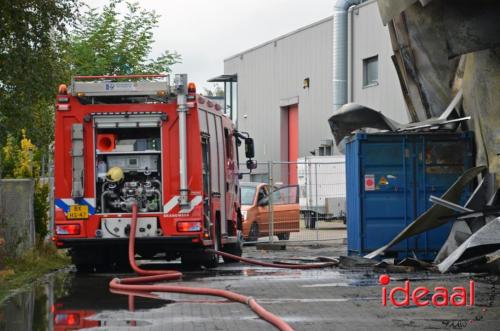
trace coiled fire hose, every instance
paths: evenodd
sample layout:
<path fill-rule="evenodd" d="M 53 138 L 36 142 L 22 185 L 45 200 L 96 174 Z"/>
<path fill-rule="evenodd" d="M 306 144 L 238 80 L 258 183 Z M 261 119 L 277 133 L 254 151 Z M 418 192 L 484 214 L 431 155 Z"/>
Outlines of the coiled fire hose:
<path fill-rule="evenodd" d="M 246 296 L 226 290 L 207 288 L 166 285 L 152 285 L 148 283 L 170 280 L 178 280 L 182 278 L 182 273 L 174 270 L 146 270 L 141 268 L 136 264 L 135 257 L 135 240 L 137 220 L 138 215 L 137 208 L 137 203 L 132 204 L 132 216 L 128 250 L 130 266 L 140 277 L 126 278 L 114 278 L 109 284 L 111 290 L 116 293 L 129 294 L 137 293 L 138 296 L 149 296 L 145 293 L 152 292 L 162 292 L 203 295 L 222 297 L 232 301 L 241 303 L 250 307 L 259 317 L 283 331 L 293 331 L 292 327 L 279 317 L 268 311 L 258 304 L 254 298 Z M 245 263 L 267 267 L 294 269 L 306 269 L 330 267 L 333 263 L 311 264 L 291 264 L 270 263 L 253 260 L 218 251 L 212 250 L 216 254 L 237 260 Z"/>

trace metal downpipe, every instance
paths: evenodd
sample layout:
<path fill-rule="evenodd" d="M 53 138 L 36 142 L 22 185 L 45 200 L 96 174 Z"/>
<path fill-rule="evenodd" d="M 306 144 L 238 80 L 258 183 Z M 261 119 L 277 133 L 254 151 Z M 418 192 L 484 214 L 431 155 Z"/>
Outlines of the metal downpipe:
<path fill-rule="evenodd" d="M 343 104 L 347 103 L 347 73 L 348 69 L 347 52 L 347 39 L 348 25 L 347 14 L 349 7 L 356 5 L 362 2 L 362 0 L 336 0 L 334 4 L 333 25 L 333 78 L 332 82 L 333 90 L 333 110 L 334 114 Z"/>

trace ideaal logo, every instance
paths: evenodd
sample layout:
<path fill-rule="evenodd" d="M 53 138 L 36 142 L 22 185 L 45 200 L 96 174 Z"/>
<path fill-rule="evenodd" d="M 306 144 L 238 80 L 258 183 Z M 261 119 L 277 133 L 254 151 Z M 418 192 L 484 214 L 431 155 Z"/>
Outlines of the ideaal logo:
<path fill-rule="evenodd" d="M 432 293 L 428 287 L 420 286 L 412 289 L 410 285 L 410 281 L 406 279 L 404 287 L 394 287 L 388 292 L 387 286 L 390 282 L 390 277 L 384 274 L 379 277 L 379 282 L 382 286 L 382 305 L 387 306 L 388 297 L 391 304 L 397 307 L 409 306 L 411 301 L 415 305 L 420 307 L 425 306 L 432 305 L 436 307 L 453 306 L 475 306 L 475 287 L 474 280 L 469 280 L 468 289 L 465 287 L 453 287 L 451 291 L 444 287 L 435 287 Z M 396 297 L 397 292 L 403 294 L 404 299 L 398 301 Z M 429 295 L 431 296 L 429 300 Z"/>

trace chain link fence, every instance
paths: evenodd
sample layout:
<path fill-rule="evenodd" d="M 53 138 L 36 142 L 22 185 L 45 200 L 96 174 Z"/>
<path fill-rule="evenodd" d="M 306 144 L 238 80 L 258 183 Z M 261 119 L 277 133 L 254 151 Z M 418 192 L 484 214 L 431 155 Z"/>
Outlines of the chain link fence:
<path fill-rule="evenodd" d="M 281 241 L 296 242 L 329 241 L 345 238 L 345 232 L 337 230 L 345 229 L 346 207 L 345 162 L 343 156 L 314 157 L 302 158 L 295 162 L 275 162 L 259 163 L 257 168 L 250 174 L 244 175 L 240 184 L 241 188 L 243 223 L 243 234 L 248 245 L 257 242 L 277 242 Z"/>
<path fill-rule="evenodd" d="M 41 171 L 39 181 L 39 185 L 48 185 L 49 189 L 49 193 L 47 198 L 48 210 L 47 236 L 46 239 L 50 239 L 54 234 L 54 214 L 55 210 L 54 191 L 54 173 L 53 144 L 50 144 L 48 153 L 43 155 L 41 163 Z"/>

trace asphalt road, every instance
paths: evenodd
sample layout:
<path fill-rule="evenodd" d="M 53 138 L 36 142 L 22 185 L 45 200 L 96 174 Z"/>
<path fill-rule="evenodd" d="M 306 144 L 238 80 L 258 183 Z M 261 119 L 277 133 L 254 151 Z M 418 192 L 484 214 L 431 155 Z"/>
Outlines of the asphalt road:
<path fill-rule="evenodd" d="M 228 289 L 256 298 L 265 308 L 283 318 L 296 330 L 413 330 L 430 329 L 499 330 L 500 318 L 499 284 L 496 277 L 475 276 L 475 307 L 418 307 L 411 303 L 408 307 L 381 306 L 382 287 L 378 282 L 379 274 L 370 269 L 349 269 L 331 268 L 323 270 L 285 270 L 256 267 L 240 264 L 222 265 L 215 270 L 182 270 L 185 274 L 183 281 L 171 283 L 177 284 Z M 46 277 L 43 281 L 3 303 L 0 307 L 0 330 L 71 330 L 84 327 L 99 330 L 274 330 L 272 326 L 260 320 L 246 306 L 217 298 L 160 293 L 157 300 L 109 293 L 107 285 L 113 274 L 78 275 L 71 271 L 63 271 Z M 285 251 L 261 251 L 253 247 L 246 247 L 243 255 L 270 261 L 276 260 L 307 259 L 316 256 L 338 256 L 346 252 L 342 239 L 313 246 L 303 246 L 289 245 Z M 389 287 L 403 286 L 406 279 L 410 279 L 412 289 L 418 286 L 426 286 L 432 289 L 438 285 L 451 289 L 457 286 L 468 286 L 471 275 L 444 275 L 425 272 L 408 274 L 390 274 L 391 280 Z M 181 268 L 178 263 L 154 266 L 165 268 Z M 346 236 L 339 232 L 338 237 Z"/>

